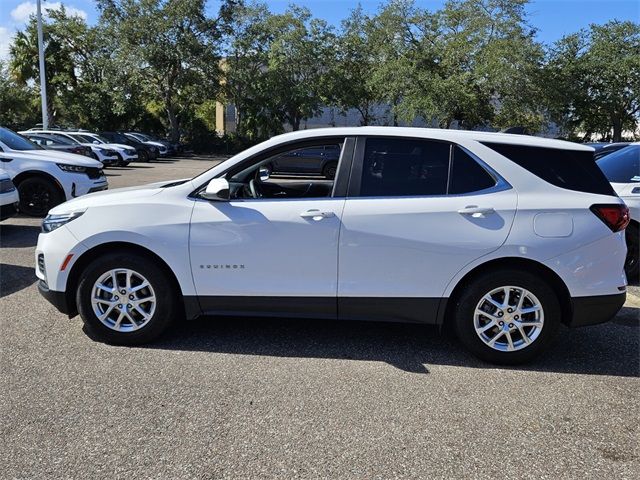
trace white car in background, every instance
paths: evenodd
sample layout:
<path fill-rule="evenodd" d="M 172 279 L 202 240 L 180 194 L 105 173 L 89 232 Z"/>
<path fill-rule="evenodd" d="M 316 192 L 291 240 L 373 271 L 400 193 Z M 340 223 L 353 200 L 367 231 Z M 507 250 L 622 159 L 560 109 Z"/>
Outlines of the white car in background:
<path fill-rule="evenodd" d="M 548 347 L 561 323 L 574 327 L 608 322 L 623 306 L 626 294 L 624 230 L 629 220 L 627 208 L 595 163 L 592 148 L 562 141 L 508 134 L 416 128 L 362 127 L 303 130 L 278 136 L 245 151 L 194 178 L 118 190 L 78 199 L 53 209 L 44 220 L 35 253 L 40 292 L 62 312 L 74 317 L 79 312 L 93 338 L 117 344 L 142 344 L 158 337 L 174 318 L 223 315 L 398 321 L 451 326 L 468 350 L 486 361 L 509 364 L 530 360 Z M 282 154 L 309 162 L 305 149 L 338 148 L 340 152 L 335 179 L 312 174 L 290 177 L 271 176 L 267 167 Z"/>
<path fill-rule="evenodd" d="M 158 148 L 160 157 L 166 157 L 169 151 L 167 146 L 161 142 L 155 141 L 150 140 L 143 135 L 136 133 L 131 132 L 127 132 L 123 134 L 128 137 L 136 140 L 145 144 L 154 146 Z"/>
<path fill-rule="evenodd" d="M 638 282 L 640 274 L 639 258 L 640 240 L 640 142 L 636 142 L 615 152 L 603 157 L 596 162 L 603 171 L 617 193 L 629 207 L 631 220 L 626 230 L 626 237 L 628 252 L 625 264 L 625 271 L 630 282 Z"/>
<path fill-rule="evenodd" d="M 95 133 L 81 131 L 77 132 L 66 132 L 71 136 L 80 142 L 83 142 L 94 145 L 99 145 L 116 151 L 119 157 L 119 162 L 116 164 L 120 166 L 125 166 L 134 161 L 138 161 L 138 155 L 136 149 L 128 145 L 122 144 L 112 143 L 103 137 Z"/>
<path fill-rule="evenodd" d="M 18 192 L 11 179 L 11 176 L 4 170 L 0 168 L 0 220 L 4 220 L 11 217 L 17 213 L 19 198 Z"/>
<path fill-rule="evenodd" d="M 108 146 L 97 145 L 91 142 L 84 142 L 75 138 L 65 130 L 52 130 L 30 129 L 27 131 L 18 132 L 22 134 L 31 133 L 44 133 L 57 136 L 62 137 L 77 144 L 90 147 L 94 155 L 95 159 L 107 166 L 116 165 L 120 160 L 117 152 L 112 148 L 106 147 Z"/>
<path fill-rule="evenodd" d="M 101 163 L 86 156 L 44 149 L 25 138 L 6 128 L 0 126 L 0 167 L 9 174 L 19 193 L 19 208 L 22 213 L 32 216 L 44 216 L 52 208 L 59 204 L 88 193 L 97 192 L 108 188 L 108 182 L 103 172 Z"/>

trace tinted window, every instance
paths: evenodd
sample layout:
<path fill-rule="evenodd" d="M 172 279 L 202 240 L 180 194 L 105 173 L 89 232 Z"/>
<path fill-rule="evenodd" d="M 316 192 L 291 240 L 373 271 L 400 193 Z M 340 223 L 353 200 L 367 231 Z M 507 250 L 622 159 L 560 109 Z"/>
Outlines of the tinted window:
<path fill-rule="evenodd" d="M 610 182 L 625 183 L 640 182 L 640 145 L 632 145 L 611 154 L 599 160 L 597 164 L 602 170 Z"/>
<path fill-rule="evenodd" d="M 593 152 L 585 151 L 556 149 L 517 145 L 483 142 L 483 144 L 516 163 L 540 178 L 556 186 L 571 190 L 607 195 L 615 195 L 611 186 L 595 162 Z"/>
<path fill-rule="evenodd" d="M 450 150 L 450 144 L 443 142 L 397 138 L 371 138 L 366 140 L 360 196 L 403 196 L 426 195 L 445 195 L 447 190 Z"/>
<path fill-rule="evenodd" d="M 39 147 L 27 139 L 17 134 L 10 130 L 0 126 L 0 141 L 10 149 L 15 150 L 21 151 L 34 150 L 39 149 Z"/>
<path fill-rule="evenodd" d="M 454 152 L 451 169 L 448 194 L 461 194 L 479 191 L 496 186 L 496 181 L 483 167 L 461 148 L 456 146 Z"/>

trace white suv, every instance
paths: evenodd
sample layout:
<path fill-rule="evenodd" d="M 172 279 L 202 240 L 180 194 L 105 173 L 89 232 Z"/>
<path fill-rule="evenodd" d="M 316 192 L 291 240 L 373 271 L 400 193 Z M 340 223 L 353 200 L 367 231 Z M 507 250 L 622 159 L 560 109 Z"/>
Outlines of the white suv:
<path fill-rule="evenodd" d="M 41 293 L 68 316 L 79 312 L 93 336 L 111 343 L 137 344 L 153 340 L 177 317 L 190 319 L 203 315 L 241 315 L 418 322 L 453 326 L 461 341 L 477 356 L 492 362 L 513 363 L 529 360 L 548 345 L 560 322 L 573 326 L 601 323 L 611 319 L 625 302 L 626 281 L 623 268 L 626 251 L 623 230 L 629 221 L 627 209 L 593 161 L 593 149 L 566 142 L 515 135 L 410 128 L 366 127 L 309 130 L 282 135 L 249 149 L 193 179 L 112 191 L 61 204 L 44 220 L 35 255 Z M 269 166 L 281 156 L 309 161 L 305 149 L 340 148 L 339 162 L 334 180 L 316 173 L 270 174 Z"/>
<path fill-rule="evenodd" d="M 0 167 L 8 173 L 18 190 L 20 199 L 19 208 L 22 213 L 32 216 L 43 216 L 53 207 L 63 202 L 85 194 L 108 189 L 107 180 L 103 173 L 103 165 L 99 162 L 81 155 L 44 149 L 25 138 L 6 128 L 0 126 Z"/>

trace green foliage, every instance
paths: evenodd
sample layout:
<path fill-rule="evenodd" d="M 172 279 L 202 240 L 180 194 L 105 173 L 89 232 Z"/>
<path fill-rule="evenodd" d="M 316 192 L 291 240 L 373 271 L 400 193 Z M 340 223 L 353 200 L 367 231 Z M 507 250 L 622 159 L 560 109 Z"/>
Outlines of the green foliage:
<path fill-rule="evenodd" d="M 624 129 L 635 130 L 640 116 L 640 24 L 613 21 L 601 26 L 593 25 L 588 29 L 566 36 L 554 44 L 549 53 L 549 61 L 544 70 L 543 79 L 548 94 L 545 100 L 552 119 L 562 127 L 566 136 L 575 137 L 580 131 L 582 138 L 589 139 L 593 136 L 620 142 Z"/>
<path fill-rule="evenodd" d="M 640 24 L 631 22 L 612 22 L 568 35 L 547 49 L 537 41 L 525 13 L 526 0 L 450 0 L 437 12 L 418 7 L 413 0 L 389 0 L 371 15 L 356 7 L 337 30 L 293 4 L 282 14 L 271 13 L 267 4 L 225 0 L 214 17 L 205 8 L 206 0 L 96 0 L 102 16 L 94 27 L 62 10 L 50 10 L 44 28 L 49 114 L 55 123 L 98 129 L 143 129 L 187 140 L 199 148 L 231 151 L 290 129 L 296 130 L 328 105 L 345 114 L 357 111 L 362 125 L 385 123 L 413 123 L 417 118 L 440 128 L 499 128 L 521 126 L 538 133 L 553 120 L 565 137 L 620 139 L 624 130 L 636 130 L 640 113 Z M 36 27 L 34 18 L 15 36 L 7 66 L 0 66 L 0 123 L 24 128 L 39 120 L 39 74 Z M 216 101 L 235 106 L 236 135 L 219 139 L 215 132 Z"/>

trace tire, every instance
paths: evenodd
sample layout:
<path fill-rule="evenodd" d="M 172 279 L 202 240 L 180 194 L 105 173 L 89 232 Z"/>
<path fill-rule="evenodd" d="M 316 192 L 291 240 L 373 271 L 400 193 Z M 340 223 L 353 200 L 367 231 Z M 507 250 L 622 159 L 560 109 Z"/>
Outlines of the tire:
<path fill-rule="evenodd" d="M 337 169 L 337 162 L 328 162 L 323 168 L 322 172 L 323 176 L 327 179 L 334 179 L 336 175 Z"/>
<path fill-rule="evenodd" d="M 51 209 L 64 201 L 64 194 L 60 190 L 55 183 L 47 178 L 35 176 L 26 178 L 19 183 L 17 187 L 19 194 L 19 208 L 21 212 L 28 216 L 41 217 L 45 216 L 48 212 Z"/>
<path fill-rule="evenodd" d="M 628 282 L 630 283 L 637 284 L 640 279 L 639 253 L 640 247 L 640 225 L 636 223 L 630 223 L 625 232 L 625 235 L 627 247 L 627 255 L 624 267 Z"/>
<path fill-rule="evenodd" d="M 456 333 L 460 341 L 472 354 L 485 361 L 496 364 L 513 365 L 530 361 L 546 349 L 554 338 L 561 320 L 561 311 L 558 299 L 551 286 L 538 276 L 528 272 L 508 269 L 502 269 L 480 275 L 464 288 L 454 303 L 454 323 Z M 516 304 L 524 291 L 523 307 L 527 312 L 522 315 Z M 484 297 L 494 291 L 491 297 L 496 303 L 504 305 L 503 309 L 499 309 Z M 506 294 L 502 287 L 509 287 L 509 308 L 504 303 Z M 485 329 L 485 333 L 477 333 L 476 326 L 481 330 Z M 530 311 L 537 305 L 541 308 L 534 312 Z M 494 348 L 488 344 L 493 340 Z M 525 342 L 525 335 L 531 341 Z M 498 322 L 505 322 L 502 327 Z M 476 314 L 477 310 L 483 313 Z M 492 321 L 496 326 L 491 326 Z"/>
<path fill-rule="evenodd" d="M 149 161 L 149 157 L 147 152 L 145 151 L 140 151 L 138 155 L 139 158 L 138 159 L 139 162 L 147 162 Z"/>
<path fill-rule="evenodd" d="M 139 345 L 151 342 L 159 337 L 169 326 L 177 311 L 177 300 L 172 281 L 168 278 L 164 271 L 151 260 L 143 256 L 123 251 L 101 256 L 89 264 L 81 274 L 76 296 L 76 305 L 90 336 L 95 339 L 109 344 L 126 345 Z M 119 292 L 108 292 L 95 286 L 98 281 L 109 289 L 113 286 L 112 271 L 116 271 L 116 280 Z M 130 285 L 134 288 L 141 287 L 133 293 L 126 291 L 127 271 L 132 271 Z M 107 313 L 102 322 L 96 313 Z M 121 291 L 125 292 L 127 305 L 123 301 Z M 142 279 L 148 283 L 150 287 L 143 287 Z M 154 297 L 154 302 L 143 300 Z M 96 296 L 102 300 L 94 303 Z"/>

